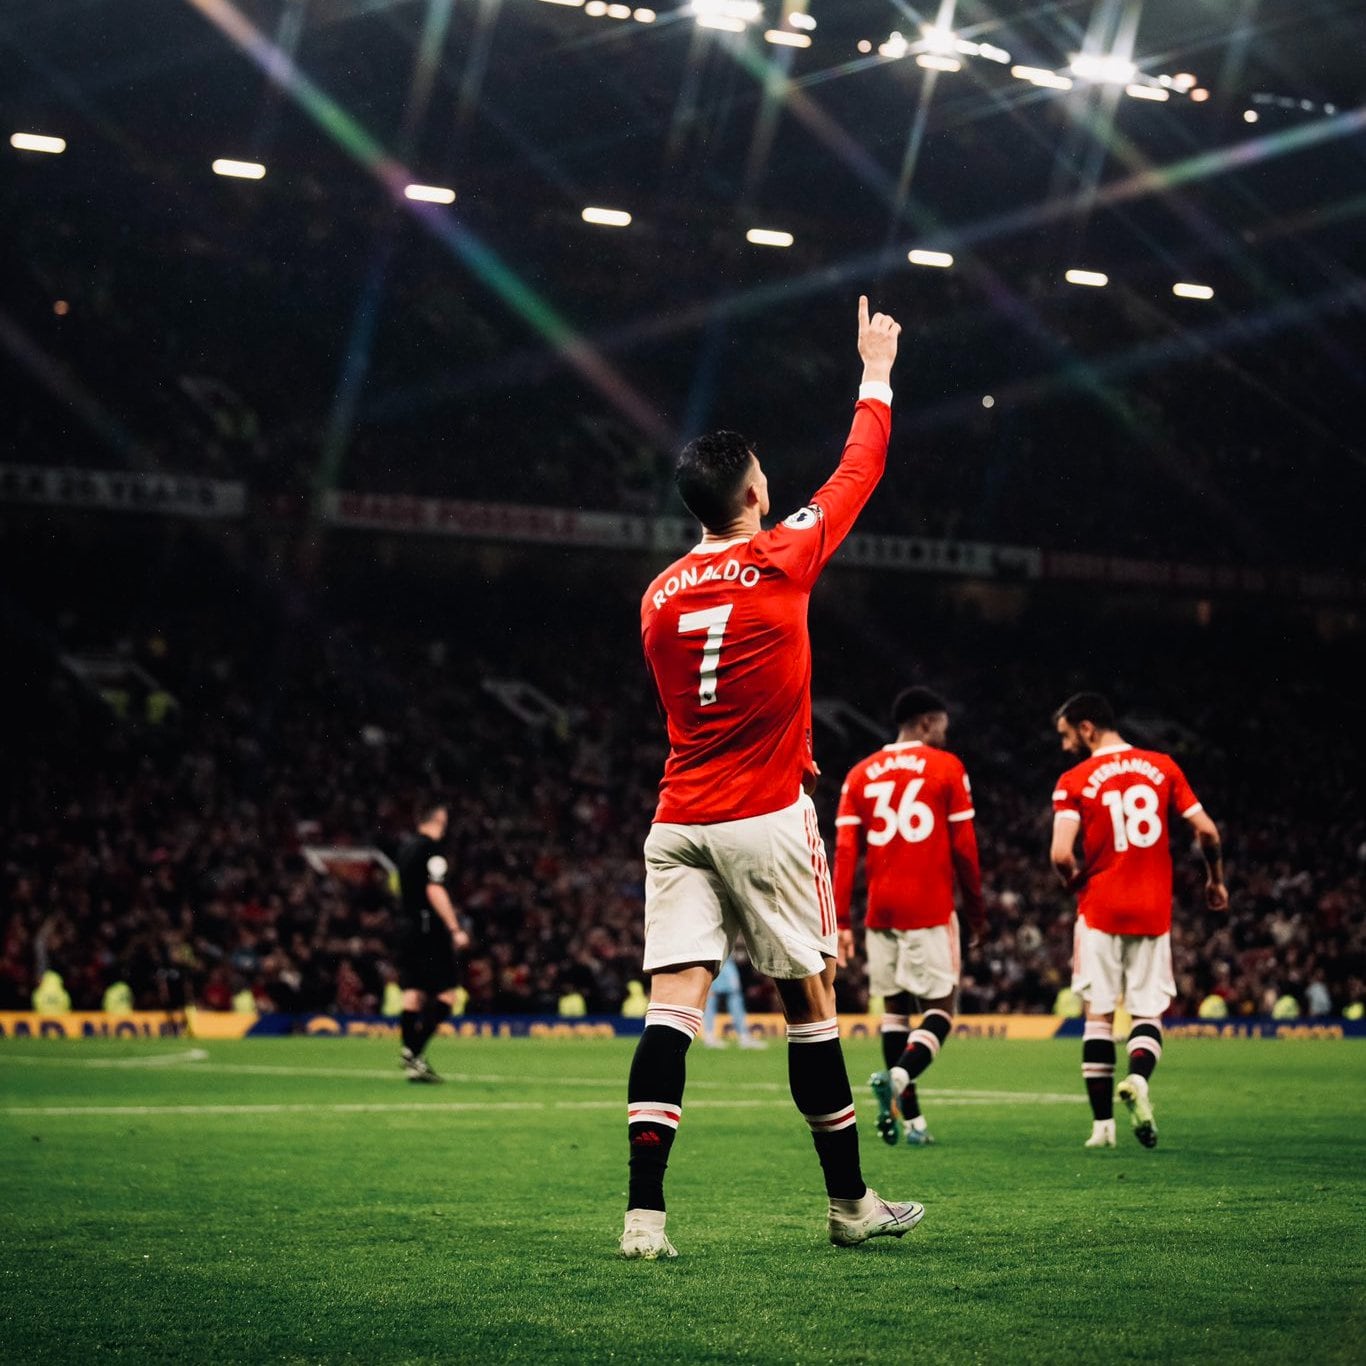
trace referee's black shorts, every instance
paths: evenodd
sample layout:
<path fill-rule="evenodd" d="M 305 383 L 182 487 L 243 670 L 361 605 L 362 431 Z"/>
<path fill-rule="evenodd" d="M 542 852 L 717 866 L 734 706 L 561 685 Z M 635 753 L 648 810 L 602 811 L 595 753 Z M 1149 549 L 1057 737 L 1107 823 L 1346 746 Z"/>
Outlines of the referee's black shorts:
<path fill-rule="evenodd" d="M 455 948 L 449 931 L 439 919 L 434 926 L 425 931 L 418 925 L 407 926 L 399 934 L 397 960 L 400 987 L 433 995 L 454 989 L 459 983 L 459 971 Z"/>

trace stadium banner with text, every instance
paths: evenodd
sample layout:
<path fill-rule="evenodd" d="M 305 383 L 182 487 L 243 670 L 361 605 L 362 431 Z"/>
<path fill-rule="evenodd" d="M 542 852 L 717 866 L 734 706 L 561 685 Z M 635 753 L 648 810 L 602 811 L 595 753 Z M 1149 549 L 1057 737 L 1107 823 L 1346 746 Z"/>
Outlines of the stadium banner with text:
<path fill-rule="evenodd" d="M 71 1012 L 59 1014 L 46 1014 L 39 1012 L 0 1012 L 0 1039 L 115 1039 L 124 1040 L 182 1038 L 189 1034 L 186 1017 L 178 1013 L 152 1012 L 113 1013 L 97 1012 Z"/>
<path fill-rule="evenodd" d="M 45 1014 L 38 1012 L 0 1012 L 0 1040 L 35 1039 L 155 1040 L 190 1037 L 200 1041 L 291 1036 L 399 1039 L 399 1021 L 390 1017 L 276 1013 L 252 1014 L 189 1009 L 183 1014 L 158 1012 Z M 640 1035 L 644 1019 L 607 1015 L 576 1017 L 517 1015 L 459 1016 L 442 1024 L 439 1034 L 452 1038 L 607 1039 Z M 1226 1020 L 1168 1019 L 1163 1026 L 1166 1039 L 1325 1041 L 1366 1038 L 1366 1021 L 1336 1017 L 1285 1019 L 1244 1017 Z M 1081 1039 L 1083 1021 L 1044 1015 L 959 1015 L 954 1022 L 955 1037 L 1010 1040 Z M 839 1017 L 842 1038 L 878 1038 L 881 1015 L 845 1014 Z M 785 1023 L 781 1014 L 752 1013 L 749 1018 L 753 1035 L 780 1042 L 785 1036 Z M 716 1021 L 719 1035 L 735 1036 L 729 1017 L 723 1014 Z"/>
<path fill-rule="evenodd" d="M 156 472 L 99 470 L 0 464 L 0 501 L 58 507 L 68 507 L 205 519 L 241 518 L 247 505 L 244 483 Z"/>
<path fill-rule="evenodd" d="M 844 542 L 834 563 L 841 566 L 936 574 L 1010 582 L 1035 581 L 1095 583 L 1203 594 L 1263 595 L 1269 593 L 1307 601 L 1338 602 L 1366 601 L 1366 577 L 1293 568 L 1267 569 L 1193 564 L 1044 550 L 1034 547 L 902 536 L 855 533 Z M 681 553 L 696 543 L 696 526 L 690 519 L 362 492 L 330 491 L 323 497 L 323 519 L 336 527 L 402 534 L 433 534 L 481 540 Z"/>
<path fill-rule="evenodd" d="M 476 539 L 539 543 L 584 548 L 608 548 L 683 553 L 697 541 L 696 523 L 687 518 L 655 517 L 510 504 L 333 491 L 324 496 L 323 518 L 337 527 L 363 530 L 435 534 Z M 913 537 L 855 534 L 843 542 L 837 563 L 848 566 L 1000 578 L 1038 578 L 1043 556 L 1035 549 Z"/>

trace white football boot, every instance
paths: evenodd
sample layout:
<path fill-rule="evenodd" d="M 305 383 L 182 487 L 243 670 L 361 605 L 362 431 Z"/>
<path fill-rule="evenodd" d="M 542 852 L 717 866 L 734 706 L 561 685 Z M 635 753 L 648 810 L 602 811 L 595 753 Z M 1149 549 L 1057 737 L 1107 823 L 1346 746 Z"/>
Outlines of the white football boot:
<path fill-rule="evenodd" d="M 878 1236 L 901 1237 L 920 1222 L 926 1212 L 924 1206 L 916 1202 L 888 1202 L 871 1189 L 867 1189 L 861 1200 L 829 1200 L 828 1229 L 830 1242 L 838 1246 L 853 1246 Z"/>
<path fill-rule="evenodd" d="M 1093 1121 L 1093 1129 L 1091 1135 L 1084 1143 L 1085 1148 L 1114 1148 L 1117 1144 L 1114 1118 L 1107 1120 L 1099 1120 Z"/>
<path fill-rule="evenodd" d="M 1147 1079 L 1139 1074 L 1131 1074 L 1117 1087 L 1116 1094 L 1129 1110 L 1133 1131 L 1136 1139 L 1143 1146 L 1150 1149 L 1157 1146 L 1158 1137 Z"/>
<path fill-rule="evenodd" d="M 629 1259 L 655 1260 L 677 1258 L 678 1252 L 664 1233 L 666 1212 L 646 1209 L 634 1209 L 626 1211 L 624 1231 L 621 1238 L 619 1252 L 621 1257 Z"/>

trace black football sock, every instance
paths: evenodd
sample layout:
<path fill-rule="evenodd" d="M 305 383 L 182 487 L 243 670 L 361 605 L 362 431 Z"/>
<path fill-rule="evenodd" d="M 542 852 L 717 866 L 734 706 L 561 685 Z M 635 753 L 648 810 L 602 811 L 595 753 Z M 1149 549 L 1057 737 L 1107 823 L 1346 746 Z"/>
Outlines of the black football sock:
<path fill-rule="evenodd" d="M 1104 1021 L 1087 1020 L 1084 1026 L 1082 1072 L 1094 1119 L 1098 1121 L 1113 1119 L 1113 1080 L 1116 1056 L 1112 1025 Z"/>
<path fill-rule="evenodd" d="M 882 1017 L 880 1035 L 884 1066 L 889 1069 L 898 1063 L 906 1047 L 910 1029 L 909 1016 L 885 1013 Z"/>
<path fill-rule="evenodd" d="M 1127 1041 L 1130 1074 L 1142 1076 L 1145 1080 L 1150 1078 L 1162 1054 L 1162 1032 L 1160 1020 L 1156 1018 L 1138 1018 L 1133 1021 Z"/>
<path fill-rule="evenodd" d="M 418 1033 L 419 1043 L 414 1051 L 418 1053 L 422 1052 L 439 1027 L 451 1014 L 451 1006 L 440 998 L 434 998 L 428 1002 L 421 1014 Z"/>
<path fill-rule="evenodd" d="M 628 1140 L 630 1147 L 628 1209 L 666 1210 L 662 1183 L 681 1114 L 688 1048 L 701 1026 L 703 1011 L 688 1006 L 652 1005 L 647 1010 L 644 1028 L 633 1057 L 628 1083 Z"/>
<path fill-rule="evenodd" d="M 400 1015 L 400 1029 L 403 1048 L 415 1056 L 419 1053 L 421 1046 L 420 1034 L 421 1024 L 421 1016 L 419 1011 L 403 1010 Z"/>
<path fill-rule="evenodd" d="M 833 1199 L 861 1199 L 867 1190 L 861 1174 L 858 1137 L 853 1100 L 842 1053 L 836 1018 L 808 1024 L 788 1025 L 789 1082 L 793 1099 L 812 1131 L 814 1144 L 824 1173 L 827 1195 Z"/>
<path fill-rule="evenodd" d="M 952 1016 L 942 1009 L 935 1008 L 926 1012 L 919 1027 L 909 1033 L 906 1049 L 895 1065 L 905 1071 L 909 1080 L 901 1098 L 901 1112 L 904 1119 L 912 1119 L 921 1116 L 915 1081 L 934 1060 L 952 1028 Z"/>

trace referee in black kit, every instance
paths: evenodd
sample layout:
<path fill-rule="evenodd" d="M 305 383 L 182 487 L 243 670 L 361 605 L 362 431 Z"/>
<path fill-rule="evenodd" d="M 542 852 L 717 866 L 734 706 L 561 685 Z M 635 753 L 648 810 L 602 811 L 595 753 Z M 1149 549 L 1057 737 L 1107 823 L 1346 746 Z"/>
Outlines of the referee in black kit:
<path fill-rule="evenodd" d="M 458 980 L 457 953 L 468 947 L 470 940 L 459 921 L 445 885 L 449 864 L 440 850 L 448 828 L 448 807 L 434 799 L 419 806 L 417 831 L 406 839 L 399 852 L 397 862 L 401 902 L 398 947 L 399 984 L 402 990 L 401 1037 L 401 1063 L 410 1082 L 432 1084 L 442 1080 L 421 1055 L 441 1023 L 451 1015 Z"/>

